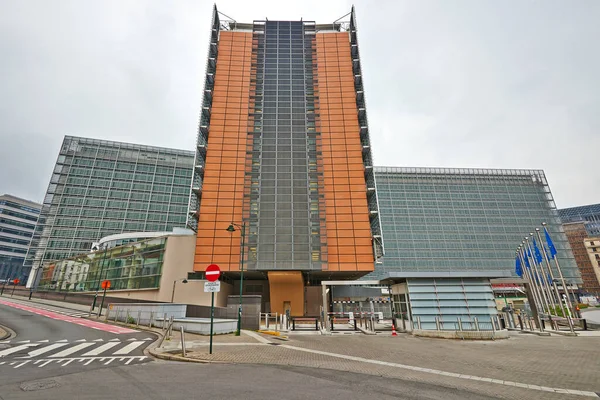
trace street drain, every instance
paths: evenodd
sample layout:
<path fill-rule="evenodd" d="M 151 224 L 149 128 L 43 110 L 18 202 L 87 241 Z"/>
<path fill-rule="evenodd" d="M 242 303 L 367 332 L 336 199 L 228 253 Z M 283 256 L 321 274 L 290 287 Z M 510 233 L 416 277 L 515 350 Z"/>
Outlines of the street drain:
<path fill-rule="evenodd" d="M 20 385 L 20 389 L 24 391 L 35 391 L 49 389 L 61 386 L 57 381 L 53 380 L 39 380 L 37 381 L 33 381 L 24 383 Z"/>

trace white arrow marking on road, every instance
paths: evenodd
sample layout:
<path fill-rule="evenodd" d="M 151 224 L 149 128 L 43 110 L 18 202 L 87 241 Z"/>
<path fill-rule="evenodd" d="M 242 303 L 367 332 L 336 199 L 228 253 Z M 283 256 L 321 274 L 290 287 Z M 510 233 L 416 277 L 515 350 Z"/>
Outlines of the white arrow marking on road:
<path fill-rule="evenodd" d="M 113 353 L 115 355 L 128 354 L 135 349 L 145 343 L 142 341 L 135 341 L 131 343 Z"/>
<path fill-rule="evenodd" d="M 68 343 L 57 343 L 41 348 L 37 349 L 28 353 L 30 358 L 31 357 L 35 357 L 58 348 L 63 347 L 68 345 Z"/>
<path fill-rule="evenodd" d="M 12 354 L 28 348 L 37 346 L 40 344 L 34 343 L 28 343 L 30 344 L 25 344 L 11 348 L 1 351 L 0 352 L 0 358 L 10 354 Z"/>
<path fill-rule="evenodd" d="M 82 343 L 75 346 L 69 348 L 53 355 L 49 357 L 57 358 L 60 357 L 65 357 L 76 352 L 86 348 L 94 345 L 94 343 Z"/>
<path fill-rule="evenodd" d="M 105 351 L 110 349 L 120 344 L 121 343 L 115 342 L 110 342 L 102 345 L 82 355 L 82 357 L 89 356 L 95 356 L 100 354 Z"/>

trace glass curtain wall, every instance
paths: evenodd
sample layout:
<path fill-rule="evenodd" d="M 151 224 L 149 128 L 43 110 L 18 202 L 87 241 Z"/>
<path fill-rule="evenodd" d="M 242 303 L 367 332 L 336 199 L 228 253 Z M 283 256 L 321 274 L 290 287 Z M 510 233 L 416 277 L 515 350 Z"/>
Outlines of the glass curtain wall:
<path fill-rule="evenodd" d="M 110 290 L 150 289 L 159 287 L 167 238 L 162 237 L 126 245 L 92 253 L 80 255 L 69 259 L 57 261 L 44 267 L 39 288 L 43 290 L 56 291 L 97 291 L 102 281 L 107 280 L 111 281 Z"/>

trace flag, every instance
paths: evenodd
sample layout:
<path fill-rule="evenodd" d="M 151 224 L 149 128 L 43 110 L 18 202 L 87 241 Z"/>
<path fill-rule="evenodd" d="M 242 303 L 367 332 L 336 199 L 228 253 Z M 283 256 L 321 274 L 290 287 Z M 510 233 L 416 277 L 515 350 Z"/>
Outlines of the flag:
<path fill-rule="evenodd" d="M 518 256 L 516 256 L 515 263 L 515 273 L 520 277 L 522 277 L 523 274 L 522 267 L 520 260 Z"/>
<path fill-rule="evenodd" d="M 542 257 L 539 249 L 535 240 L 534 238 L 533 240 L 534 250 L 535 256 L 537 263 L 541 264 L 542 262 Z"/>
<path fill-rule="evenodd" d="M 557 253 L 554 245 L 548 231 L 547 230 L 545 226 L 544 228 L 545 236 L 548 247 L 550 251 L 551 257 L 553 259 Z"/>
<path fill-rule="evenodd" d="M 530 264 L 528 258 L 526 254 L 523 254 L 526 267 L 529 269 L 530 269 Z"/>
<path fill-rule="evenodd" d="M 551 277 L 550 273 L 547 274 L 548 284 L 551 285 L 553 281 Z"/>

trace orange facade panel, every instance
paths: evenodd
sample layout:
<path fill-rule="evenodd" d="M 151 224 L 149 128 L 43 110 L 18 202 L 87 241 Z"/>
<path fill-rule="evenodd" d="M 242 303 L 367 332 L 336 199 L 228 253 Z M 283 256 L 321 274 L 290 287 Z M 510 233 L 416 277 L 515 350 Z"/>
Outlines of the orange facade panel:
<path fill-rule="evenodd" d="M 230 233 L 225 230 L 231 222 L 241 221 L 242 216 L 244 185 L 244 174 L 246 159 L 245 151 L 248 120 L 248 110 L 250 86 L 252 46 L 252 32 L 243 32 L 224 31 L 220 33 L 219 46 L 212 107 L 213 107 L 205 167 L 205 171 L 200 208 L 194 266 L 194 271 L 204 271 L 209 264 L 217 263 L 223 271 L 239 271 L 241 238 L 239 232 Z"/>
<path fill-rule="evenodd" d="M 317 59 L 317 72 L 319 84 L 319 108 L 323 155 L 327 239 L 329 271 L 361 271 L 368 272 L 374 270 L 374 261 L 363 165 L 355 91 L 349 40 L 348 33 L 322 33 L 316 35 Z"/>

